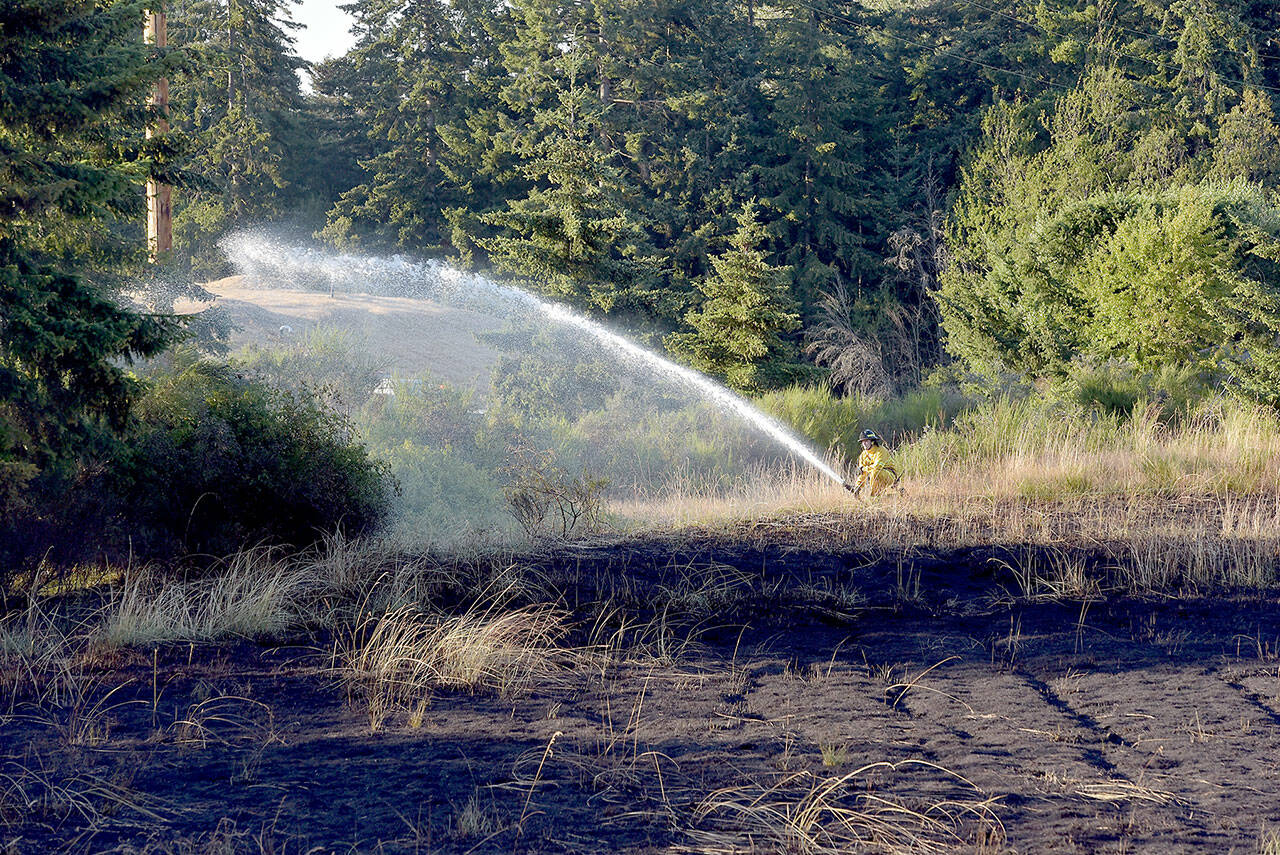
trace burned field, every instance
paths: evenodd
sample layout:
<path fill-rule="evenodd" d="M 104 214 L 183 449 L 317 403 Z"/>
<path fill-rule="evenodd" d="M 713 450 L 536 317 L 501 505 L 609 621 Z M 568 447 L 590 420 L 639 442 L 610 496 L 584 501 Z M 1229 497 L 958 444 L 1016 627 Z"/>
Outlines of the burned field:
<path fill-rule="evenodd" d="M 116 595 L 93 606 L 105 622 L 93 634 L 75 635 L 73 596 L 11 615 L 6 625 L 3 717 L 0 721 L 0 850 L 11 852 L 1024 852 L 1269 852 L 1280 824 L 1280 619 L 1274 590 L 1182 590 L 1178 596 L 1117 589 L 1109 550 L 1033 543 L 892 549 L 856 535 L 866 523 L 816 518 L 750 526 L 727 535 L 695 532 L 543 548 L 530 553 L 425 559 L 338 545 L 305 568 L 308 583 L 293 589 L 291 619 L 252 640 L 142 640 L 145 621 Z M 298 566 L 259 557 L 256 588 Z M 214 600 L 186 599 L 188 617 Z"/>

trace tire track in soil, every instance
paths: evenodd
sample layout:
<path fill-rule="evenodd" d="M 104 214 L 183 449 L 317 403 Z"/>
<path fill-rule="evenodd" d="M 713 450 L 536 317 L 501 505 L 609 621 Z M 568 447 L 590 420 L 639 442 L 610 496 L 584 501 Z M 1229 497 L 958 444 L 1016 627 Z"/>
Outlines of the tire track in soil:
<path fill-rule="evenodd" d="M 1020 852 L 1067 853 L 1102 851 L 1098 847 L 1132 847 L 1139 842 L 1114 807 L 1081 795 L 1081 786 L 1100 785 L 1122 776 L 1107 753 L 1110 734 L 1062 702 L 1048 683 L 1022 670 L 993 669 L 988 662 L 972 659 L 932 672 L 929 692 L 910 692 L 904 702 L 911 716 L 929 733 L 928 744 L 940 764 L 970 780 L 990 794 L 1002 796 L 1000 814 L 1008 833 L 1008 844 Z M 960 703 L 944 697 L 939 691 L 957 697 Z"/>
<path fill-rule="evenodd" d="M 1074 677 L 1074 692 L 1059 697 L 1074 712 L 1097 722 L 1102 733 L 1108 734 L 1101 750 L 1120 775 L 1134 783 L 1171 794 L 1178 802 L 1158 808 L 1134 808 L 1135 843 L 1163 853 L 1225 851 L 1240 837 L 1241 830 L 1280 821 L 1280 806 L 1273 795 L 1280 781 L 1275 758 L 1280 739 L 1274 722 L 1257 727 L 1257 705 L 1227 684 L 1215 670 L 1198 664 L 1169 663 L 1118 674 L 1103 670 Z"/>

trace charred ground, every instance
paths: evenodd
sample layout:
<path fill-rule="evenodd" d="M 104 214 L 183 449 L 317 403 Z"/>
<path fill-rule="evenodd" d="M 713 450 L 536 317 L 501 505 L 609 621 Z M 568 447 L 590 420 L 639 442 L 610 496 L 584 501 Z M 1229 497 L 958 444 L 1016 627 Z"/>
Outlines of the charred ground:
<path fill-rule="evenodd" d="M 748 526 L 730 534 L 691 533 L 552 547 L 469 562 L 494 579 L 515 569 L 538 582 L 504 602 L 506 608 L 562 609 L 565 629 L 530 679 L 469 690 L 438 688 L 373 720 L 366 685 L 344 674 L 344 652 L 368 639 L 367 629 L 294 629 L 266 642 L 173 642 L 142 646 L 82 645 L 67 668 L 77 679 L 44 680 L 9 655 L 0 775 L 0 818 L 9 852 L 909 852 L 1261 852 L 1280 823 L 1280 615 L 1273 590 L 1141 594 L 1035 577 L 1027 567 L 1085 569 L 1095 581 L 1115 576 L 1113 548 L 1026 543 L 950 548 L 872 546 L 843 520 L 815 519 Z M 461 588 L 439 595 L 448 609 L 461 610 L 471 595 Z"/>

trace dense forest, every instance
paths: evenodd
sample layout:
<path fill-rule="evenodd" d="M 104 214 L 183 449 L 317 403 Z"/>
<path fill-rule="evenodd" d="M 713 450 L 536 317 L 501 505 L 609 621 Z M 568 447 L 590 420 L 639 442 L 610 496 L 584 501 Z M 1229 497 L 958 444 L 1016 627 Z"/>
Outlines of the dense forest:
<path fill-rule="evenodd" d="M 1274 97 L 1280 93 L 1280 5 L 1273 2 L 830 2 L 485 2 L 353 2 L 358 42 L 350 53 L 311 69 L 312 95 L 298 89 L 284 0 L 172 3 L 174 43 L 199 58 L 175 84 L 174 118 L 192 142 L 190 168 L 205 182 L 179 195 L 180 254 L 217 266 L 211 238 L 236 225 L 323 216 L 320 237 L 340 246 L 439 255 L 503 273 L 661 344 L 676 357 L 751 393 L 828 375 L 838 388 L 880 393 L 912 387 L 953 357 L 973 371 L 1058 373 L 1078 359 L 1120 359 L 1144 370 L 1197 358 L 1205 371 L 1267 400 L 1280 400 L 1271 352 L 1277 331 L 1274 192 L 1280 179 L 1280 135 Z"/>
<path fill-rule="evenodd" d="M 163 313 L 175 290 L 230 272 L 218 241 L 238 229 L 265 225 L 359 251 L 395 251 L 497 273 L 590 313 L 748 394 L 825 383 L 838 395 L 887 397 L 926 385 L 1042 383 L 1103 367 L 1114 375 L 1158 377 L 1280 406 L 1280 3 L 1273 0 L 981 0 L 714 2 L 707 0 L 353 0 L 357 44 L 347 54 L 310 67 L 294 53 L 290 0 L 170 0 L 168 49 L 142 44 L 143 4 L 132 0 L 14 0 L 0 11 L 0 508 L 10 522 L 7 553 L 30 557 L 78 516 L 172 550 L 219 549 L 257 532 L 230 524 L 265 506 L 300 508 L 286 526 L 295 533 L 379 513 L 379 468 L 319 400 L 271 386 L 208 357 L 217 340 Z M 147 262 L 141 185 L 149 176 L 174 185 L 175 250 L 157 266 Z M 170 132 L 148 140 L 148 93 L 160 76 L 171 81 Z M 145 379 L 130 366 L 164 351 L 168 373 Z M 211 509 L 208 483 L 245 483 L 246 489 Z M 93 536 L 81 525 L 66 549 Z"/>

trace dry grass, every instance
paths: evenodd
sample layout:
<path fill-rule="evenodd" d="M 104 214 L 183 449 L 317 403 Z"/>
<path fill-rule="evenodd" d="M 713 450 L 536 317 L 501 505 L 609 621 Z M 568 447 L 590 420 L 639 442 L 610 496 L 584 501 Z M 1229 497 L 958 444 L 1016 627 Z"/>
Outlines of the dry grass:
<path fill-rule="evenodd" d="M 269 743 L 277 740 L 272 728 L 273 712 L 267 705 L 249 698 L 229 695 L 215 695 L 190 704 L 184 713 L 169 726 L 167 733 L 175 742 L 205 748 L 217 744 L 229 744 L 234 736 L 241 736 Z"/>
<path fill-rule="evenodd" d="M 816 535 L 830 545 L 899 552 L 916 548 L 937 550 L 997 544 L 1033 544 L 1057 550 L 1013 570 L 1021 584 L 1018 594 L 1029 599 L 1090 598 L 1106 587 L 1148 592 L 1217 587 L 1265 587 L 1274 583 L 1280 538 L 1280 419 L 1266 409 L 1219 402 L 1204 409 L 1175 429 L 1162 424 L 1149 412 L 1124 423 L 1058 418 L 1016 405 L 993 408 L 991 421 L 970 430 L 934 431 L 896 451 L 905 489 L 862 502 L 816 471 L 792 464 L 752 472 L 730 490 L 717 492 L 679 483 L 666 492 L 614 504 L 611 509 L 623 527 L 683 533 L 730 528 L 738 540 L 786 540 L 795 531 L 811 542 Z M 1080 550 L 1099 552 L 1103 560 L 1083 561 Z"/>
<path fill-rule="evenodd" d="M 684 497 L 616 507 L 618 513 L 648 515 L 659 522 L 650 533 L 674 539 L 716 538 L 744 545 L 794 545 L 804 548 L 852 549 L 889 558 L 919 550 L 934 551 L 1019 544 L 1024 548 L 1017 560 L 1004 562 L 1018 587 L 1014 594 L 1029 599 L 1092 598 L 1107 590 L 1174 593 L 1220 588 L 1265 588 L 1275 583 L 1280 546 L 1280 494 L 1197 493 L 1175 496 L 1099 492 L 1047 501 L 995 496 L 965 488 L 967 482 L 909 484 L 906 496 L 888 495 L 863 503 L 818 474 L 802 478 L 788 470 L 750 493 L 688 500 Z"/>
<path fill-rule="evenodd" d="M 778 467 L 759 467 L 746 474 L 729 490 L 716 490 L 694 480 L 673 483 L 665 490 L 611 503 L 608 512 L 623 531 L 668 529 L 770 520 L 786 515 L 830 513 L 849 508 L 854 500 L 841 485 L 806 466 L 790 464 Z"/>
<path fill-rule="evenodd" d="M 211 572 L 189 581 L 143 570 L 124 574 L 124 580 L 113 592 L 103 612 L 99 634 L 107 644 L 118 647 L 147 646 L 174 641 L 215 641 L 233 638 L 270 639 L 304 629 L 345 629 L 364 621 L 367 615 L 435 601 L 446 595 L 461 599 L 498 586 L 506 588 L 509 601 L 519 595 L 530 599 L 539 589 L 535 579 L 497 553 L 459 553 L 445 561 L 409 553 L 396 541 L 346 539 L 335 535 L 308 552 L 293 555 L 271 548 L 252 548 L 232 555 Z"/>
<path fill-rule="evenodd" d="M 112 595 L 102 633 L 108 643 L 118 646 L 137 646 L 177 640 L 206 641 L 234 637 L 258 638 L 275 636 L 301 621 L 303 604 L 314 595 L 319 580 L 279 552 L 262 548 L 246 550 L 231 557 L 224 568 L 210 577 L 189 582 L 179 582 L 146 572 L 133 574 Z"/>
<path fill-rule="evenodd" d="M 101 827 L 122 810 L 151 821 L 163 821 L 170 808 L 155 800 L 133 791 L 123 784 L 90 774 L 57 772 L 42 768 L 37 758 L 24 764 L 11 760 L 0 766 L 0 827 L 15 828 L 34 821 L 54 829 L 71 820 L 81 827 Z"/>
<path fill-rule="evenodd" d="M 569 662 L 572 652 L 555 646 L 565 633 L 565 614 L 552 606 L 509 607 L 501 595 L 456 615 L 425 613 L 415 606 L 406 606 L 363 620 L 348 639 L 335 646 L 334 657 L 341 677 L 353 695 L 364 699 L 372 729 L 379 730 L 393 713 L 421 711 L 436 688 L 475 690 L 492 689 L 507 697 L 520 692 L 536 680 L 554 675 Z"/>
<path fill-rule="evenodd" d="M 1176 797 L 1171 793 L 1122 779 L 1113 779 L 1099 782 L 1082 782 L 1074 785 L 1073 790 L 1076 794 L 1086 799 L 1108 803 L 1121 803 L 1144 802 L 1154 804 L 1167 804 L 1178 801 Z"/>
<path fill-rule="evenodd" d="M 716 790 L 700 802 L 692 812 L 692 826 L 686 831 L 692 845 L 686 850 L 711 855 L 768 851 L 821 855 L 867 850 L 888 853 L 945 853 L 977 838 L 988 843 L 1004 836 L 992 799 L 980 797 L 971 785 L 936 766 L 919 760 L 895 764 L 879 761 L 839 776 L 819 777 L 807 772 L 788 773 L 769 786 L 753 783 Z M 875 790 L 871 779 L 909 767 L 928 768 L 963 787 L 966 794 L 915 804 Z"/>
<path fill-rule="evenodd" d="M 54 616 L 43 613 L 38 601 L 33 601 L 24 611 L 11 615 L 0 623 L 0 687 L 5 706 L 0 709 L 0 716 L 13 714 L 20 703 L 31 702 L 37 706 L 48 704 L 59 706 L 66 704 L 78 690 L 79 674 L 73 663 L 74 653 L 79 643 L 76 632 L 63 628 Z"/>

